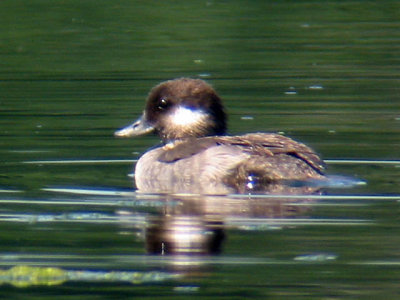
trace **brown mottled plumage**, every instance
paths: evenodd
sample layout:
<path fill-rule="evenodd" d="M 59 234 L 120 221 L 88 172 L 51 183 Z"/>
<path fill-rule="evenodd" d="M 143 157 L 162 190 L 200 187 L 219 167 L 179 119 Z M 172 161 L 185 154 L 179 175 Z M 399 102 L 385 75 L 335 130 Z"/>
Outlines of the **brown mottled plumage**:
<path fill-rule="evenodd" d="M 252 133 L 240 136 L 224 136 L 226 129 L 226 118 L 220 98 L 210 86 L 203 81 L 196 79 L 181 78 L 158 84 L 150 93 L 143 116 L 134 124 L 117 132 L 116 135 L 124 137 L 142 134 L 153 130 L 161 137 L 166 145 L 146 152 L 138 161 L 135 172 L 136 185 L 141 192 L 177 192 L 211 194 L 217 194 L 253 192 L 287 193 L 308 192 L 313 189 L 305 184 L 297 185 L 301 181 L 305 183 L 310 180 L 324 178 L 324 163 L 314 151 L 307 146 L 282 135 L 270 133 Z"/>

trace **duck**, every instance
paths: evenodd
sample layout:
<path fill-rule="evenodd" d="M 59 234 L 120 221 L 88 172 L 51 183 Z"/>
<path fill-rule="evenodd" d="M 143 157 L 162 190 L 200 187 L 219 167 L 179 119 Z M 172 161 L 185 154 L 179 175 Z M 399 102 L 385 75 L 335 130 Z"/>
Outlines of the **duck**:
<path fill-rule="evenodd" d="M 151 133 L 157 134 L 163 142 L 144 153 L 136 163 L 134 174 L 136 188 L 139 192 L 150 193 L 173 193 L 218 194 L 269 193 L 297 193 L 301 188 L 301 192 L 313 190 L 312 183 L 309 187 L 305 183 L 325 178 L 325 164 L 316 152 L 304 144 L 278 133 L 258 132 L 232 136 L 227 134 L 227 116 L 221 99 L 212 86 L 203 80 L 183 77 L 162 82 L 151 89 L 146 101 L 144 111 L 135 122 L 115 132 L 115 136 L 120 138 L 133 137 Z"/>

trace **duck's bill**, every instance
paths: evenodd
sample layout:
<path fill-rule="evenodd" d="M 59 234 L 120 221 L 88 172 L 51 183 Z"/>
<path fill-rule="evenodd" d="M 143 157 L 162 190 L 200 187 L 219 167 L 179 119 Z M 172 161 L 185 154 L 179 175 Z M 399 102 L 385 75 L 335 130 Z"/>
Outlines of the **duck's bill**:
<path fill-rule="evenodd" d="M 154 129 L 155 128 L 145 121 L 144 117 L 142 115 L 137 121 L 132 124 L 117 131 L 113 134 L 117 137 L 130 137 L 147 134 L 148 133 L 153 131 Z"/>

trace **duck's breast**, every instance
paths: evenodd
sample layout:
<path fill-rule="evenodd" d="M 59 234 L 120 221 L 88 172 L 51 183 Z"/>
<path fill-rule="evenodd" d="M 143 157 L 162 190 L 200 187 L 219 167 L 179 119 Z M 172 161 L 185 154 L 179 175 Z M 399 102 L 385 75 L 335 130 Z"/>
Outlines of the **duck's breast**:
<path fill-rule="evenodd" d="M 236 191 L 225 184 L 224 179 L 229 173 L 233 169 L 242 162 L 249 158 L 249 154 L 242 152 L 240 148 L 227 145 L 215 145 L 193 155 L 172 161 L 166 161 L 158 159 L 167 151 L 163 147 L 154 149 L 144 154 L 139 160 L 136 165 L 135 172 L 135 182 L 139 191 L 149 193 L 160 193 L 160 192 L 216 194 L 224 194 Z"/>

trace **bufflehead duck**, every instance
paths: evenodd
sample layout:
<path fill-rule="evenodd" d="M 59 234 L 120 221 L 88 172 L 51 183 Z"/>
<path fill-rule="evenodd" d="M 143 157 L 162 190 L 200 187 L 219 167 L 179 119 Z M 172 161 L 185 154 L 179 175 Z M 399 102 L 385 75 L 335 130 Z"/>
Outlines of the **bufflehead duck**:
<path fill-rule="evenodd" d="M 286 192 L 288 186 L 295 189 L 296 183 L 324 178 L 324 163 L 314 151 L 305 145 L 289 138 L 275 133 L 252 133 L 239 136 L 226 136 L 226 115 L 220 98 L 212 87 L 201 79 L 179 78 L 160 83 L 151 90 L 142 116 L 133 124 L 114 133 L 118 137 L 131 137 L 153 132 L 159 135 L 164 144 L 150 150 L 140 157 L 135 167 L 135 180 L 137 189 L 142 192 L 221 194 L 256 192 L 269 192 L 273 193 Z"/>

